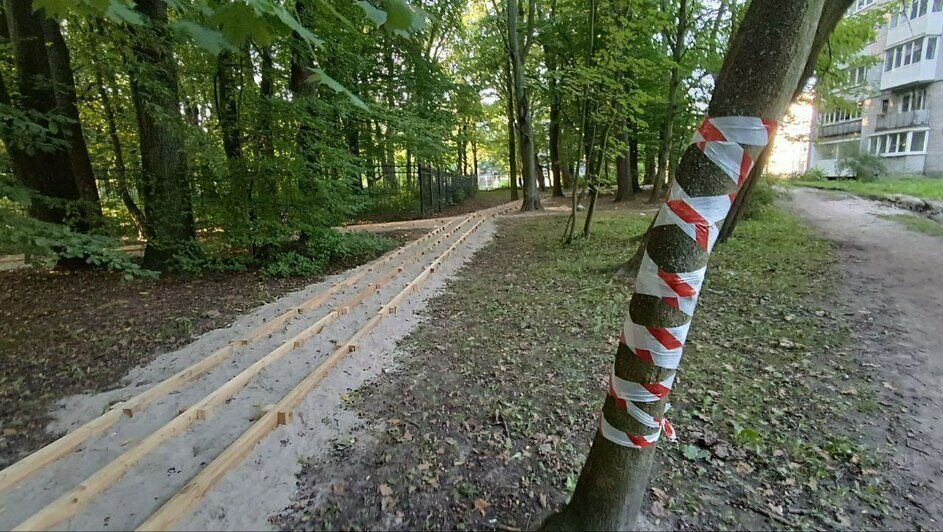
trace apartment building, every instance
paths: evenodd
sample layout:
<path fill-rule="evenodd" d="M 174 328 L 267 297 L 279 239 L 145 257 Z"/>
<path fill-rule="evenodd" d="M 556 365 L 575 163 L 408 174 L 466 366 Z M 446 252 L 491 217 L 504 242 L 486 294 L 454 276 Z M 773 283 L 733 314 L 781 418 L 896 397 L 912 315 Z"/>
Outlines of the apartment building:
<path fill-rule="evenodd" d="M 865 52 L 881 59 L 875 66 L 852 69 L 847 73 L 855 88 L 842 96 L 856 104 L 850 109 L 816 109 L 808 166 L 820 168 L 828 175 L 838 175 L 837 160 L 861 152 L 868 152 L 882 157 L 889 174 L 919 174 L 943 177 L 943 59 L 940 48 L 943 29 L 943 0 L 857 0 L 851 9 L 857 12 L 885 4 L 895 5 L 892 13 L 878 29 L 875 41 L 867 46 Z"/>

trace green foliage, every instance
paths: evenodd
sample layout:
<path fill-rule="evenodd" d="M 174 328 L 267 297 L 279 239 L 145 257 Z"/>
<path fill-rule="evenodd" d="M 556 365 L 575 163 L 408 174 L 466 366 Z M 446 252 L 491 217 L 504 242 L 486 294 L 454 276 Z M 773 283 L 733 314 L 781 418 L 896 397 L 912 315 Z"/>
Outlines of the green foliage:
<path fill-rule="evenodd" d="M 750 196 L 744 208 L 743 217 L 746 219 L 753 219 L 762 215 L 762 213 L 771 207 L 776 197 L 776 193 L 770 181 L 770 176 L 763 174 L 754 184 L 750 192 Z"/>
<path fill-rule="evenodd" d="M 841 173 L 859 181 L 874 181 L 886 173 L 882 157 L 867 152 L 863 152 L 853 155 L 844 157 L 838 160 L 836 164 L 836 169 Z"/>
<path fill-rule="evenodd" d="M 273 261 L 262 267 L 260 271 L 264 276 L 277 278 L 300 277 L 310 277 L 322 274 L 327 265 L 322 259 L 314 259 L 295 252 L 287 252 L 278 255 Z"/>
<path fill-rule="evenodd" d="M 866 182 L 851 180 L 845 180 L 796 182 L 792 184 L 813 186 L 819 188 L 841 190 L 869 197 L 887 197 L 898 194 L 906 195 L 928 200 L 943 200 L 943 179 L 921 177 L 917 178 L 883 179 L 878 181 Z"/>
<path fill-rule="evenodd" d="M 813 181 L 822 181 L 826 180 L 827 176 L 823 170 L 817 167 L 813 167 L 808 169 L 803 172 L 790 176 L 790 180 Z"/>
<path fill-rule="evenodd" d="M 370 233 L 342 233 L 329 229 L 305 235 L 305 246 L 279 253 L 271 260 L 264 264 L 260 270 L 263 275 L 270 277 L 309 277 L 322 274 L 333 265 L 355 264 L 370 260 L 394 248 L 397 244 L 391 239 Z"/>

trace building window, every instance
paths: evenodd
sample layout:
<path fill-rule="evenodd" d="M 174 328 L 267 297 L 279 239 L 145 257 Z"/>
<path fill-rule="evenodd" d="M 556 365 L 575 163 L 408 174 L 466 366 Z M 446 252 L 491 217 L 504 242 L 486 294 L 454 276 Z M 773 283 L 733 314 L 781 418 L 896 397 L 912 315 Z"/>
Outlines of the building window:
<path fill-rule="evenodd" d="M 857 106 L 850 111 L 845 109 L 836 109 L 821 113 L 819 119 L 819 124 L 824 125 L 842 122 L 856 120 L 860 119 L 862 115 L 862 106 L 861 102 L 858 102 Z"/>
<path fill-rule="evenodd" d="M 925 131 L 920 131 L 916 132 L 913 132 L 912 135 L 910 147 L 912 152 L 921 152 L 925 151 L 925 147 L 927 132 Z"/>
<path fill-rule="evenodd" d="M 926 93 L 926 89 L 918 89 L 902 94 L 901 97 L 901 112 L 906 112 L 926 109 L 926 102 L 927 98 Z"/>
<path fill-rule="evenodd" d="M 939 12 L 943 11 L 943 0 L 933 0 L 932 11 L 935 12 Z"/>
<path fill-rule="evenodd" d="M 848 78 L 850 83 L 855 86 L 864 84 L 867 80 L 868 67 L 856 67 L 848 71 Z"/>
<path fill-rule="evenodd" d="M 890 104 L 890 100 L 888 99 L 883 99 L 881 103 L 881 114 L 885 114 L 888 113 Z"/>
<path fill-rule="evenodd" d="M 853 140 L 825 143 L 816 145 L 816 159 L 821 160 L 832 160 L 854 156 L 858 154 L 860 150 L 860 140 Z"/>
<path fill-rule="evenodd" d="M 927 131 L 905 131 L 901 132 L 870 136 L 869 141 L 869 150 L 872 154 L 889 156 L 895 155 L 921 154 L 926 152 L 926 147 Z"/>
<path fill-rule="evenodd" d="M 886 51 L 884 69 L 885 72 L 889 71 L 920 62 L 925 59 L 930 60 L 934 59 L 938 38 L 929 36 L 926 40 L 926 53 L 924 53 L 924 38 L 922 37 L 897 46 Z"/>
<path fill-rule="evenodd" d="M 866 8 L 874 4 L 876 0 L 856 0 L 855 7 L 856 12 Z"/>

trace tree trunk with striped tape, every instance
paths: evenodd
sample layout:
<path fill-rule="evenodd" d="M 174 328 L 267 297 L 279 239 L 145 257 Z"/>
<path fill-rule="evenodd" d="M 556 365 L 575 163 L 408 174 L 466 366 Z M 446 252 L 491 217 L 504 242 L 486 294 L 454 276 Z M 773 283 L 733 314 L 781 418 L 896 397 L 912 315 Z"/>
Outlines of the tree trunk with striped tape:
<path fill-rule="evenodd" d="M 547 530 L 616 530 L 633 528 L 643 501 L 658 436 L 663 430 L 670 436 L 673 431 L 664 419 L 668 393 L 672 387 L 675 373 L 626 338 L 631 329 L 622 334 L 610 383 L 610 395 L 606 397 L 599 426 L 570 503 L 542 524 Z M 752 0 L 727 56 L 708 110 L 710 117 L 760 117 L 766 122 L 779 120 L 784 113 L 806 64 L 825 0 Z M 699 222 L 682 229 L 682 224 L 656 224 L 651 233 L 646 252 L 651 266 L 683 298 L 683 279 L 694 274 L 703 276 L 712 242 L 725 211 L 707 227 Z M 692 206 L 703 200 L 732 197 L 749 173 L 750 166 L 741 163 L 737 180 L 707 155 L 706 144 L 725 137 L 706 120 L 700 143 L 689 147 L 682 157 L 672 198 L 682 194 Z M 679 307 L 678 298 L 660 297 L 637 292 L 632 296 L 626 325 L 648 331 L 654 340 L 680 355 L 685 334 L 670 334 L 689 325 L 696 295 L 688 299 L 690 308 Z M 611 392 L 614 383 L 650 393 L 657 400 L 638 403 Z M 762 146 L 742 143 L 743 161 L 754 160 L 762 150 Z M 637 415 L 656 421 L 660 428 L 649 428 L 627 412 L 632 409 L 643 413 Z M 636 445 L 614 442 L 613 431 Z M 667 203 L 662 206 L 662 213 L 679 210 Z M 692 235 L 691 226 L 698 230 Z"/>

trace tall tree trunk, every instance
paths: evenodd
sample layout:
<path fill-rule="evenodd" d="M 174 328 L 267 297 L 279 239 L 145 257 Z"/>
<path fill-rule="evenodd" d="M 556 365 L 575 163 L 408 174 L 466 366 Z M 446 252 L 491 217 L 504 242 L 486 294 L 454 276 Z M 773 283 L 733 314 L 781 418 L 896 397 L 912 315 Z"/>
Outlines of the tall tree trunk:
<path fill-rule="evenodd" d="M 507 0 L 508 41 L 514 85 L 514 94 L 516 99 L 517 127 L 520 137 L 520 151 L 524 189 L 523 211 L 540 210 L 542 206 L 537 188 L 536 161 L 529 97 L 524 76 L 524 58 L 519 40 L 518 29 L 518 5 L 517 0 Z"/>
<path fill-rule="evenodd" d="M 628 124 L 620 129 L 620 139 L 626 146 L 624 152 L 616 158 L 616 176 L 617 188 L 614 202 L 628 202 L 632 195 L 632 189 L 630 181 L 630 145 L 629 147 L 630 138 Z"/>
<path fill-rule="evenodd" d="M 549 144 L 550 166 L 552 177 L 552 197 L 564 197 L 563 188 L 563 180 L 560 156 L 560 139 L 561 135 L 560 114 L 560 108 L 561 104 L 558 85 L 559 65 L 556 52 L 553 48 L 554 42 L 544 42 L 544 54 L 548 72 L 549 112 Z M 556 0 L 551 0 L 549 13 L 550 17 L 549 24 L 553 32 L 555 23 Z M 545 39 L 545 41 L 556 41 L 554 33 L 554 39 Z"/>
<path fill-rule="evenodd" d="M 260 97 L 259 125 L 260 153 L 264 158 L 274 158 L 274 148 L 272 118 L 272 99 L 274 95 L 274 70 L 271 46 L 259 47 L 260 67 L 260 79 L 259 83 Z"/>
<path fill-rule="evenodd" d="M 515 201 L 519 199 L 518 186 L 517 152 L 516 143 L 515 112 L 513 84 L 509 64 L 505 63 L 505 69 L 507 90 L 506 107 L 508 139 L 509 182 L 511 194 L 511 200 Z"/>
<path fill-rule="evenodd" d="M 672 44 L 672 64 L 668 87 L 666 111 L 661 136 L 661 146 L 658 159 L 659 167 L 652 191 L 650 202 L 661 201 L 662 187 L 667 182 L 670 155 L 673 141 L 673 130 L 678 98 L 678 90 L 681 80 L 680 64 L 685 53 L 688 23 L 687 0 L 680 0 L 678 6 L 677 25 Z"/>
<path fill-rule="evenodd" d="M 103 217 L 99 193 L 78 111 L 76 91 L 69 50 L 61 32 L 59 22 L 48 18 L 44 21 L 43 30 L 45 38 L 48 43 L 47 51 L 49 59 L 51 75 L 55 88 L 55 94 L 60 113 L 70 121 L 68 125 L 69 156 L 75 181 L 79 191 L 85 218 L 92 227 L 101 225 Z"/>
<path fill-rule="evenodd" d="M 544 529 L 583 530 L 633 529 L 644 497 L 656 446 L 655 442 L 631 445 L 645 436 L 657 438 L 664 425 L 662 421 L 675 370 L 669 368 L 677 361 L 667 361 L 652 347 L 653 357 L 646 357 L 647 352 L 633 352 L 623 339 L 617 352 L 609 396 L 605 400 L 598 430 L 571 500 L 561 512 L 552 516 L 544 524 Z M 742 116 L 776 120 L 781 118 L 792 96 L 810 52 L 812 38 L 825 0 L 752 0 L 740 30 L 727 56 L 708 109 L 708 117 Z M 647 251 L 656 271 L 681 274 L 706 268 L 710 245 L 700 244 L 678 225 L 669 224 L 653 227 Z M 637 292 L 632 296 L 624 337 L 654 330 L 676 334 L 674 341 L 664 340 L 680 351 L 693 311 L 693 304 L 683 313 L 674 298 L 662 298 Z M 678 173 L 677 185 L 693 198 L 723 197 L 738 190 L 735 181 L 703 153 L 698 146 L 691 146 L 685 152 Z M 755 160 L 761 151 L 761 146 L 744 145 L 744 152 Z M 616 386 L 646 391 L 627 397 L 616 391 Z M 638 418 L 646 418 L 660 428 L 653 429 L 641 423 Z M 692 304 L 697 292 L 689 297 L 678 294 Z"/>
<path fill-rule="evenodd" d="M 19 100 L 18 105 L 24 110 L 34 112 L 38 123 L 49 128 L 49 117 L 57 113 L 58 105 L 53 87 L 49 59 L 43 31 L 43 10 L 35 11 L 31 0 L 5 0 L 4 4 L 8 30 L 18 77 Z M 42 221 L 59 224 L 71 222 L 74 228 L 85 231 L 90 227 L 89 221 L 81 218 L 69 220 L 67 210 L 60 200 L 73 203 L 81 198 L 79 189 L 74 178 L 68 150 L 58 146 L 50 150 L 36 150 L 26 151 L 12 144 L 11 161 L 14 173 L 18 180 L 41 195 L 54 201 L 34 200 L 29 209 L 30 215 Z M 67 145 L 67 141 L 61 133 L 51 135 L 52 140 Z"/>
<path fill-rule="evenodd" d="M 247 221 L 251 225 L 256 221 L 256 214 L 254 210 L 254 187 L 253 176 L 248 170 L 243 152 L 244 148 L 243 132 L 240 121 L 239 94 L 242 70 L 248 58 L 248 47 L 243 47 L 236 52 L 222 52 L 217 58 L 216 80 L 217 84 L 217 117 L 222 136 L 224 152 L 227 158 L 230 180 L 235 194 L 244 194 L 245 206 L 244 210 Z"/>
<path fill-rule="evenodd" d="M 630 134 L 628 139 L 629 149 L 629 173 L 631 189 L 633 193 L 641 192 L 641 187 L 639 169 L 639 152 L 638 129 L 636 122 L 632 121 L 630 125 Z"/>
<path fill-rule="evenodd" d="M 289 69 L 289 89 L 292 93 L 293 99 L 301 109 L 304 116 L 299 127 L 297 136 L 299 153 L 304 161 L 310 172 L 315 174 L 320 171 L 319 158 L 316 149 L 317 140 L 315 131 L 311 124 L 315 121 L 314 110 L 311 102 L 317 95 L 315 85 L 308 79 L 312 76 L 311 64 L 312 60 L 309 56 L 307 44 L 298 32 L 292 32 L 292 44 L 291 61 Z M 296 16 L 304 24 L 305 16 L 305 2 L 298 0 L 295 3 Z"/>
<path fill-rule="evenodd" d="M 148 23 L 144 26 L 131 28 L 133 39 L 131 50 L 133 60 L 130 84 L 138 123 L 142 169 L 141 191 L 148 228 L 149 239 L 146 245 L 143 264 L 146 268 L 158 270 L 166 269 L 177 253 L 192 252 L 196 249 L 194 221 L 184 142 L 181 127 L 173 122 L 179 117 L 180 105 L 177 62 L 173 54 L 173 37 L 168 25 L 167 6 L 163 0 L 138 0 L 135 7 Z"/>

